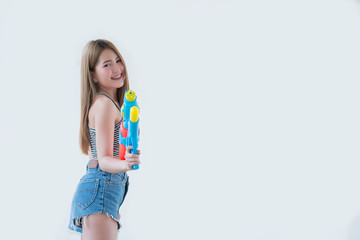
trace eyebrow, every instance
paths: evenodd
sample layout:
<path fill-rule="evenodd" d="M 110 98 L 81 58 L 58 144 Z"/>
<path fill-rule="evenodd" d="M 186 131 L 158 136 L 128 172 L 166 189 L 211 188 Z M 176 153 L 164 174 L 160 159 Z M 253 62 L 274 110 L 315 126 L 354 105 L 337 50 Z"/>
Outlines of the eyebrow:
<path fill-rule="evenodd" d="M 107 62 L 111 62 L 111 60 L 107 60 L 103 62 L 103 64 Z M 120 57 L 116 57 L 118 58 L 115 58 L 115 60 L 120 59 Z"/>

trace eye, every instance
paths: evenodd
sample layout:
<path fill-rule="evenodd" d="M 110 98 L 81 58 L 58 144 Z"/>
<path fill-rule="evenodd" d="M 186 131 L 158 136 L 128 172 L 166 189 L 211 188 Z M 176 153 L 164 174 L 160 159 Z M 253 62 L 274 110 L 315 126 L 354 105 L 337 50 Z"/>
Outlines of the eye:
<path fill-rule="evenodd" d="M 107 64 L 103 66 L 106 67 L 111 64 Z"/>
<path fill-rule="evenodd" d="M 117 62 L 121 62 L 120 58 L 118 61 L 117 59 Z"/>

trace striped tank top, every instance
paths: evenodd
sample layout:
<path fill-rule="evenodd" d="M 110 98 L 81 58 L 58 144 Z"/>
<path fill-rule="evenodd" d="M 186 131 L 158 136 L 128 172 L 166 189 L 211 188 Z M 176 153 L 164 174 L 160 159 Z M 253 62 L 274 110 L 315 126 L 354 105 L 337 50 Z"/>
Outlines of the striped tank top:
<path fill-rule="evenodd" d="M 113 157 L 115 157 L 119 156 L 119 137 L 120 127 L 122 120 L 120 122 L 115 124 L 114 133 L 113 153 Z M 92 156 L 92 159 L 97 160 L 98 160 L 96 148 L 96 133 L 95 128 L 90 127 L 90 125 L 88 125 L 90 134 L 90 144 Z M 118 109 L 120 112 L 120 108 L 111 97 L 104 93 L 99 93 L 95 95 L 104 95 L 110 99 L 115 105 Z"/>

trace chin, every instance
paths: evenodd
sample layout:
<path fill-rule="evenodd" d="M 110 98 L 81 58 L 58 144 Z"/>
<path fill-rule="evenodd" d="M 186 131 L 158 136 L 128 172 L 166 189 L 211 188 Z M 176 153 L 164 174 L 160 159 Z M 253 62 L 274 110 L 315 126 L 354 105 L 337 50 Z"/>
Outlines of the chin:
<path fill-rule="evenodd" d="M 124 86 L 124 81 L 122 81 L 116 84 L 117 88 L 120 88 Z"/>

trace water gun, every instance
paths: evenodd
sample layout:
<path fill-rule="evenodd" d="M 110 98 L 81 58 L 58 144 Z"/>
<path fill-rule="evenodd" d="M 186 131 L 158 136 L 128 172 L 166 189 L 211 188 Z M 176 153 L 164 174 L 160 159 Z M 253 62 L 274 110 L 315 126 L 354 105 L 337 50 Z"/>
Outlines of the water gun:
<path fill-rule="evenodd" d="M 139 125 L 139 115 L 140 111 L 137 102 L 137 97 L 134 91 L 128 90 L 125 92 L 123 104 L 121 108 L 121 112 L 123 119 L 120 128 L 119 141 L 120 145 L 119 150 L 119 155 L 121 160 L 125 160 L 125 153 L 128 146 L 132 146 L 134 149 L 130 149 L 130 153 L 137 154 L 138 143 L 139 139 L 140 132 Z M 139 169 L 139 165 L 135 165 L 131 168 L 134 170 Z"/>

